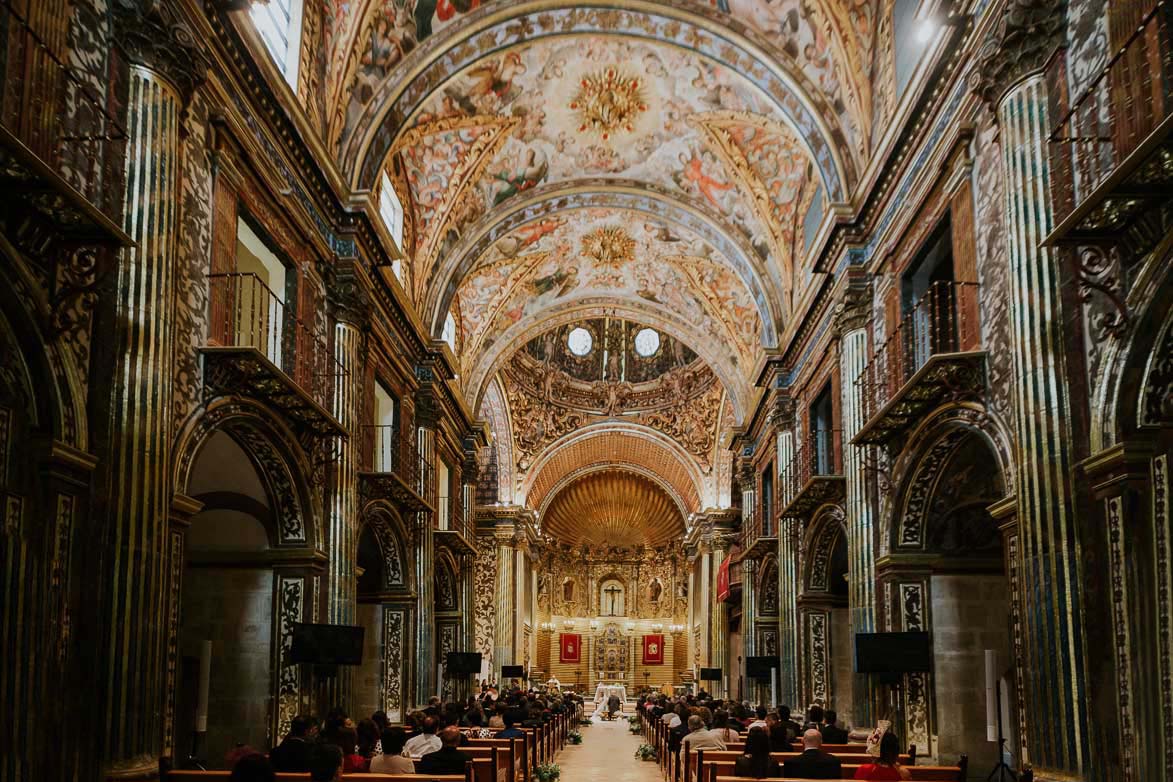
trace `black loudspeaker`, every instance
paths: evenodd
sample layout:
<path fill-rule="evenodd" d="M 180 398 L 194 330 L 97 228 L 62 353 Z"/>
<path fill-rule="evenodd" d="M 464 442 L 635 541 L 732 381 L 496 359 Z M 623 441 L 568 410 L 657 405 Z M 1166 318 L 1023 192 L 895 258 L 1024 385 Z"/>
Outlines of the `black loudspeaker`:
<path fill-rule="evenodd" d="M 478 652 L 449 652 L 446 657 L 446 673 L 451 676 L 478 674 L 481 669 L 482 654 Z"/>
<path fill-rule="evenodd" d="M 751 679 L 768 680 L 772 678 L 772 670 L 778 667 L 778 658 L 771 656 L 751 656 L 746 658 L 746 676 Z"/>
<path fill-rule="evenodd" d="M 295 623 L 292 628 L 292 641 L 290 653 L 291 662 L 328 666 L 347 665 L 360 665 L 362 660 L 364 633 L 364 627 L 356 626 Z"/>
<path fill-rule="evenodd" d="M 522 665 L 507 665 L 502 667 L 502 679 L 520 679 L 524 680 L 526 678 L 524 666 Z"/>
<path fill-rule="evenodd" d="M 720 681 L 723 677 L 721 668 L 701 668 L 699 678 L 702 681 Z"/>
<path fill-rule="evenodd" d="M 856 673 L 886 674 L 890 675 L 917 672 L 926 672 L 931 670 L 931 646 L 929 634 L 924 632 L 893 632 L 889 633 L 859 633 L 855 634 L 856 656 Z"/>

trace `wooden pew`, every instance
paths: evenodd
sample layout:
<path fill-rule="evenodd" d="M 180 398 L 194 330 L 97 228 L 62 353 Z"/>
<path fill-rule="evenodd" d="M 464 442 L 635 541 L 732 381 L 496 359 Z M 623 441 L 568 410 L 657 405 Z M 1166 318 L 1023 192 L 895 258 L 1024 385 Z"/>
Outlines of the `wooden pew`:
<path fill-rule="evenodd" d="M 468 745 L 459 748 L 463 750 L 481 747 L 489 747 L 498 749 L 498 782 L 527 782 L 529 774 L 528 757 L 525 750 L 526 738 L 500 739 L 483 739 L 470 737 Z"/>
<path fill-rule="evenodd" d="M 962 756 L 963 764 L 958 766 L 907 766 L 912 782 L 965 782 L 967 770 L 966 756 Z M 752 778 L 722 775 L 715 778 L 712 782 L 802 782 L 793 778 L 773 777 L 759 780 Z M 856 772 L 861 766 L 857 764 L 844 764 L 842 768 L 842 779 L 853 779 Z"/>
<path fill-rule="evenodd" d="M 437 775 L 429 777 L 407 774 L 376 774 L 363 773 L 359 774 L 345 774 L 342 779 L 355 782 L 468 782 L 469 776 L 451 775 Z M 201 771 L 197 770 L 172 770 L 166 775 L 167 782 L 226 782 L 230 777 L 230 771 L 224 770 Z M 278 782 L 308 782 L 311 776 L 307 773 L 279 773 L 275 775 Z"/>
<path fill-rule="evenodd" d="M 698 750 L 696 782 L 714 782 L 717 776 L 733 776 L 736 759 L 743 753 L 714 750 Z M 841 761 L 845 769 L 850 765 L 854 768 L 871 762 L 875 759 L 868 755 L 850 754 L 852 755 L 836 755 Z M 784 753 L 771 753 L 771 759 L 782 765 L 787 759 L 798 757 L 801 753 L 796 752 Z M 913 755 L 900 755 L 900 763 L 909 768 L 916 768 Z"/>

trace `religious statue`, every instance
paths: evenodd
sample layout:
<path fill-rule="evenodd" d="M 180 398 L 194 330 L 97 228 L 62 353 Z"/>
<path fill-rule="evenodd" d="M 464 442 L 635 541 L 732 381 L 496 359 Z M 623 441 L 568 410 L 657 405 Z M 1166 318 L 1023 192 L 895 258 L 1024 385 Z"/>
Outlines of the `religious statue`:
<path fill-rule="evenodd" d="M 574 581 L 570 578 L 566 578 L 562 584 L 563 600 L 566 603 L 572 603 L 574 600 Z"/>
<path fill-rule="evenodd" d="M 663 589 L 661 584 L 658 578 L 653 578 L 648 587 L 648 598 L 650 603 L 658 603 L 660 599 Z"/>

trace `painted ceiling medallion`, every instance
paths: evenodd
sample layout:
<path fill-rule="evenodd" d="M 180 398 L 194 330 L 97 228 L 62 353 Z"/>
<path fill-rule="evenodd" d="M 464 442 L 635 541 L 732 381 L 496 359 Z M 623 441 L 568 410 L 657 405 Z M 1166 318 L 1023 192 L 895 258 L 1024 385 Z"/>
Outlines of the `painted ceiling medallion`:
<path fill-rule="evenodd" d="M 604 71 L 588 74 L 581 79 L 578 91 L 570 104 L 570 109 L 578 113 L 581 123 L 578 129 L 579 133 L 597 133 L 604 141 L 617 131 L 633 131 L 636 118 L 648 109 L 641 79 L 622 75 L 614 68 L 609 68 Z"/>
<path fill-rule="evenodd" d="M 633 261 L 636 242 L 627 232 L 624 228 L 616 226 L 607 226 L 598 228 L 584 236 L 582 240 L 582 255 L 602 265 L 612 267 L 618 267 Z"/>

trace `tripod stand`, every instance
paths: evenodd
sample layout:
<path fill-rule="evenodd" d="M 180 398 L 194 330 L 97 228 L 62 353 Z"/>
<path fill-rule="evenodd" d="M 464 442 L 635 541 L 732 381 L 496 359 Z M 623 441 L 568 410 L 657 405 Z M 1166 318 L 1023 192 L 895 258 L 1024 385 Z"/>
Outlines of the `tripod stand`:
<path fill-rule="evenodd" d="M 1006 739 L 1004 735 L 1001 702 L 1001 681 L 995 681 L 995 702 L 997 726 L 998 761 L 987 778 L 987 782 L 992 782 L 996 779 L 1000 782 L 1004 782 L 1007 778 L 1016 782 L 1019 778 L 1012 768 L 1005 763 L 1005 747 Z"/>

